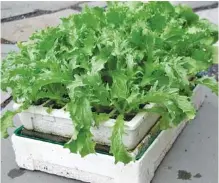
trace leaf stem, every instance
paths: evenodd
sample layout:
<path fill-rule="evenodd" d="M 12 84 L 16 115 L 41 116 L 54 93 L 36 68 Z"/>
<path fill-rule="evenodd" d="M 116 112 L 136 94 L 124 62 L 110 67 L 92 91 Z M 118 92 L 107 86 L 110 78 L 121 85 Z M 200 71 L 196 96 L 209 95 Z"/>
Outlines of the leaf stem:
<path fill-rule="evenodd" d="M 110 117 L 112 117 L 115 113 L 117 110 L 115 107 L 109 114 Z"/>

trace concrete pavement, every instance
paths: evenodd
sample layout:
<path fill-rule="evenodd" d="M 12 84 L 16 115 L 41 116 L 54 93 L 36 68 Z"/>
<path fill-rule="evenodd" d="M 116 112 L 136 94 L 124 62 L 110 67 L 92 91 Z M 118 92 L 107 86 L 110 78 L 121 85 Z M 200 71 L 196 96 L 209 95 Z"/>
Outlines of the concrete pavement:
<path fill-rule="evenodd" d="M 218 154 L 217 148 L 218 136 L 218 98 L 207 89 L 207 97 L 202 107 L 198 113 L 196 119 L 189 123 L 177 140 L 159 167 L 152 182 L 153 183 L 216 183 L 218 176 L 217 170 Z M 70 12 L 78 13 L 85 3 L 91 6 L 105 6 L 105 2 L 75 2 L 77 1 L 67 2 L 54 2 L 50 3 L 46 2 L 2 2 L 1 11 L 2 9 L 2 19 L 7 20 L 2 25 L 2 38 L 12 41 L 25 41 L 32 32 L 40 28 L 44 28 L 48 26 L 47 22 L 51 25 L 56 25 L 59 17 L 61 17 L 63 12 Z M 79 181 L 68 179 L 40 172 L 34 172 L 26 170 L 20 170 L 16 164 L 13 150 L 11 146 L 10 138 L 1 141 L 1 147 L 2 151 L 1 156 L 1 163 L 2 167 L 1 172 L 1 179 L 3 183 L 30 183 L 48 182 L 59 183 L 79 183 Z M 214 8 L 197 12 L 202 17 L 207 18 L 214 23 L 218 23 L 218 8 Z M 3 58 L 11 50 L 17 50 L 16 46 L 12 45 L 5 45 L 1 44 L 1 54 Z M 197 8 L 216 3 L 211 1 L 212 2 L 192 2 L 192 7 Z M 33 17 L 30 13 L 33 13 L 37 9 L 49 12 L 49 14 L 44 13 Z M 17 128 L 20 124 L 19 118 L 15 117 L 15 125 Z M 8 109 L 11 109 L 13 102 L 10 102 L 2 112 Z M 2 102 L 10 95 L 3 93 L 5 98 L 1 95 Z M 17 19 L 13 21 L 13 17 L 18 17 Z M 10 129 L 10 133 L 12 133 L 14 129 Z M 24 18 L 18 15 L 22 15 L 25 14 Z M 52 16 L 58 14 L 60 16 Z M 13 31 L 11 33 L 10 26 Z"/>

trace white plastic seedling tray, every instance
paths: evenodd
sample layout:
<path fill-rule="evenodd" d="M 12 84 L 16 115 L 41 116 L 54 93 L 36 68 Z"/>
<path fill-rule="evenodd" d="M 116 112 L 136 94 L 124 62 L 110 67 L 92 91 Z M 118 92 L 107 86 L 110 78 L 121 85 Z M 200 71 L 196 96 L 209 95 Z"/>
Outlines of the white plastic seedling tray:
<path fill-rule="evenodd" d="M 114 157 L 109 155 L 99 153 L 87 155 L 86 157 L 82 158 L 77 154 L 70 153 L 69 149 L 64 149 L 62 145 L 52 143 L 19 136 L 15 134 L 12 135 L 12 141 L 17 163 L 19 167 L 31 170 L 39 170 L 45 172 L 83 181 L 93 183 L 150 183 L 154 175 L 155 171 L 179 134 L 186 124 L 186 119 L 176 127 L 163 131 L 159 134 L 148 148 L 146 148 L 137 160 L 126 165 L 122 164 L 123 163 L 114 164 Z M 195 88 L 192 99 L 197 109 L 199 109 L 205 98 L 205 94 L 202 86 L 200 86 Z M 138 147 L 131 154 L 137 154 L 142 149 Z M 143 141 L 146 140 L 149 135 L 146 135 Z M 145 143 L 143 143 L 142 148 L 145 148 Z"/>
<path fill-rule="evenodd" d="M 31 106 L 29 109 L 19 114 L 18 114 L 22 124 L 26 129 L 51 134 L 57 135 L 65 137 L 71 137 L 74 132 L 74 126 L 70 116 L 69 112 L 64 111 L 64 109 L 55 109 L 50 113 L 46 112 L 47 108 L 42 106 Z M 149 130 L 155 123 L 159 117 L 158 114 L 142 112 L 136 115 L 132 120 L 125 123 L 125 133 L 123 137 L 123 142 L 125 146 L 129 149 L 135 148 Z M 93 137 L 94 141 L 103 144 L 110 145 L 110 139 L 112 132 L 113 126 L 115 122 L 115 119 L 111 119 L 101 124 L 99 127 L 91 127 L 91 131 L 94 136 Z M 18 104 L 14 104 L 14 108 L 18 108 Z M 144 106 L 149 108 L 153 104 Z"/>
<path fill-rule="evenodd" d="M 156 169 L 182 129 L 186 123 L 181 123 L 176 129 L 176 127 L 172 129 L 161 132 L 159 136 L 153 142 L 140 159 L 125 165 L 121 163 L 114 164 L 114 157 L 109 155 L 99 153 L 87 155 L 86 157 L 82 158 L 77 154 L 70 153 L 68 149 L 65 149 L 60 145 L 33 139 L 21 137 L 14 134 L 12 136 L 12 141 L 17 163 L 19 167 L 31 170 L 37 170 L 82 181 L 92 183 L 149 183 L 153 177 Z"/>
<path fill-rule="evenodd" d="M 64 111 L 64 109 L 55 109 L 50 113 L 46 112 L 48 108 L 41 106 L 31 106 L 29 109 L 19 114 L 18 114 L 20 118 L 21 122 L 26 129 L 45 133 L 57 135 L 65 137 L 72 137 L 74 130 L 74 126 L 70 116 L 69 112 Z M 159 117 L 159 115 L 154 113 L 141 112 L 136 115 L 132 120 L 125 123 L 125 132 L 123 138 L 123 142 L 128 150 L 134 149 L 137 145 L 143 138 L 152 126 L 155 124 Z M 101 144 L 110 145 L 110 138 L 112 133 L 112 129 L 115 121 L 115 119 L 111 119 L 101 124 L 98 128 L 96 127 L 90 128 L 93 135 L 93 140 Z M 194 104 L 198 105 L 196 98 L 201 98 L 199 97 L 203 92 L 203 86 L 199 85 L 194 89 L 194 94 L 195 94 L 192 98 Z M 144 106 L 145 108 L 149 108 L 154 105 L 152 104 Z M 20 105 L 16 104 L 15 103 L 14 108 L 16 108 Z"/>

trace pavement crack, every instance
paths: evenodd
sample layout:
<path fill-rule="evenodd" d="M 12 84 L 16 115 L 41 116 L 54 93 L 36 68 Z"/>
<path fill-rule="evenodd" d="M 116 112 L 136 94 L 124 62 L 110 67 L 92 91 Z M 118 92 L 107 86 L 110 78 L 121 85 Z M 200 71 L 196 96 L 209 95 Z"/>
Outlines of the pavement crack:
<path fill-rule="evenodd" d="M 12 100 L 13 99 L 11 95 L 10 97 L 5 100 L 5 101 L 1 103 L 1 110 L 3 110 Z"/>
<path fill-rule="evenodd" d="M 43 10 L 37 9 L 32 12 L 27 13 L 18 15 L 5 18 L 3 18 L 1 19 L 1 23 L 12 22 L 10 21 L 20 20 L 22 19 L 36 17 L 42 15 L 50 14 L 54 13 L 68 9 L 79 10 L 81 10 L 79 6 L 81 4 L 85 2 L 89 2 L 87 1 L 81 1 L 83 2 L 79 2 L 71 6 L 70 6 L 56 10 Z"/>
<path fill-rule="evenodd" d="M 14 16 L 1 19 L 1 23 L 12 22 L 10 21 L 20 20 L 22 19 L 34 17 L 46 14 L 50 14 L 54 12 L 53 11 L 47 10 L 35 10 L 35 11 L 28 13 L 18 15 Z"/>
<path fill-rule="evenodd" d="M 13 42 L 3 38 L 1 38 L 1 44 L 16 44 L 16 42 Z"/>
<path fill-rule="evenodd" d="M 194 12 L 202 11 L 203 10 L 207 10 L 211 9 L 218 8 L 218 2 L 215 2 L 214 4 L 203 6 L 198 7 L 194 8 L 193 9 Z"/>

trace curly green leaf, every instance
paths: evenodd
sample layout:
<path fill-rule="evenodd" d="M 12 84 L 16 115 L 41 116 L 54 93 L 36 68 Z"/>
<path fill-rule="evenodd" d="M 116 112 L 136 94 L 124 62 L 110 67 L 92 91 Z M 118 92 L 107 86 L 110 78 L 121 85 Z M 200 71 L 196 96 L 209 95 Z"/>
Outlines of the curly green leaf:
<path fill-rule="evenodd" d="M 2 138 L 6 138 L 10 135 L 8 135 L 7 129 L 11 127 L 14 127 L 13 120 L 14 116 L 18 113 L 15 111 L 6 111 L 6 112 L 1 118 L 1 136 Z"/>
<path fill-rule="evenodd" d="M 115 158 L 115 163 L 117 163 L 119 161 L 124 162 L 122 163 L 126 164 L 133 160 L 133 158 L 130 153 L 126 150 L 125 146 L 124 146 L 122 138 L 124 133 L 124 117 L 123 115 L 119 115 L 116 120 L 115 124 L 113 128 L 113 132 L 111 138 L 111 145 L 110 152 L 113 153 L 113 154 Z"/>
<path fill-rule="evenodd" d="M 196 84 L 201 84 L 206 86 L 212 90 L 217 96 L 218 94 L 218 83 L 213 77 L 209 77 L 205 76 L 206 77 L 203 77 L 194 81 Z"/>

